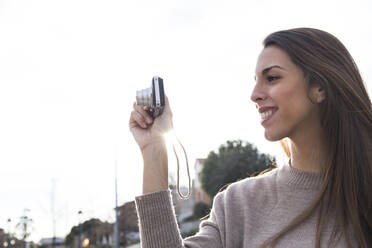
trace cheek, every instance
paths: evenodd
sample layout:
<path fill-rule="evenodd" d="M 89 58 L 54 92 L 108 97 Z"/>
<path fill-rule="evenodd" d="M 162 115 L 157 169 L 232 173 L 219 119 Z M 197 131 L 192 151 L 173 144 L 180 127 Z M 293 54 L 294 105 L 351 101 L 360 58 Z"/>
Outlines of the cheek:
<path fill-rule="evenodd" d="M 305 112 L 309 105 L 309 101 L 305 87 L 304 82 L 299 82 L 296 80 L 292 80 L 283 85 L 277 85 L 281 87 L 274 88 L 271 96 L 281 111 L 283 117 L 288 118 L 293 118 L 297 116 L 301 116 L 303 112 Z"/>
<path fill-rule="evenodd" d="M 299 96 L 298 95 L 294 89 L 294 87 L 279 87 L 275 89 L 274 88 L 271 95 L 273 100 L 278 107 L 279 107 L 279 111 L 283 117 L 288 117 L 292 112 L 296 112 L 295 108 L 298 104 L 299 100 Z"/>
<path fill-rule="evenodd" d="M 270 126 L 265 129 L 265 136 L 267 140 L 274 141 L 279 140 L 283 138 L 291 135 L 304 120 L 306 120 L 307 116 L 310 111 L 309 101 L 306 94 L 305 94 L 294 87 L 290 89 L 286 88 L 277 89 L 272 95 L 272 99 L 279 108 L 277 114 L 277 118 L 275 122 Z"/>

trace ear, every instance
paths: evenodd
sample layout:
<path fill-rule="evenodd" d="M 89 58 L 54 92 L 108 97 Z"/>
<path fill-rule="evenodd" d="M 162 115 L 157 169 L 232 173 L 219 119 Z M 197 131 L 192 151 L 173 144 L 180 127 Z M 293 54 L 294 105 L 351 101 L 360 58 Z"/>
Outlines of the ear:
<path fill-rule="evenodd" d="M 312 91 L 312 94 L 313 98 L 311 99 L 314 99 L 316 103 L 320 103 L 324 100 L 326 96 L 325 91 L 321 86 L 317 85 L 318 86 L 314 86 L 311 91 Z"/>
<path fill-rule="evenodd" d="M 318 90 L 317 102 L 320 103 L 326 98 L 325 90 L 321 87 L 319 87 Z"/>

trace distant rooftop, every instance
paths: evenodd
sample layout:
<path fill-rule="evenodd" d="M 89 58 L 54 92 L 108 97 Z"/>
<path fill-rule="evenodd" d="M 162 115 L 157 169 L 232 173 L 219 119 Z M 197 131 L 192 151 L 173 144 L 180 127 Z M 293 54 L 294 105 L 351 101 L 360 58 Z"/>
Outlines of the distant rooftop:
<path fill-rule="evenodd" d="M 53 243 L 53 238 L 43 238 L 38 242 L 42 245 L 52 245 Z M 55 240 L 55 244 L 63 244 L 65 243 L 65 239 L 63 238 L 56 237 Z"/>

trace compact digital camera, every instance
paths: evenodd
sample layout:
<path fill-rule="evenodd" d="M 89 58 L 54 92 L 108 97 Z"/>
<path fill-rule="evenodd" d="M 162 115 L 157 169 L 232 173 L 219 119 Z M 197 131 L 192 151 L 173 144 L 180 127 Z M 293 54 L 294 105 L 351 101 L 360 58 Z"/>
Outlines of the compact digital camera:
<path fill-rule="evenodd" d="M 153 118 L 154 118 L 160 115 L 163 111 L 165 103 L 165 97 L 164 90 L 163 79 L 155 75 L 152 79 L 152 84 L 150 88 L 143 89 L 136 92 L 136 99 L 137 105 L 145 106 L 149 106 L 150 108 L 148 112 Z"/>

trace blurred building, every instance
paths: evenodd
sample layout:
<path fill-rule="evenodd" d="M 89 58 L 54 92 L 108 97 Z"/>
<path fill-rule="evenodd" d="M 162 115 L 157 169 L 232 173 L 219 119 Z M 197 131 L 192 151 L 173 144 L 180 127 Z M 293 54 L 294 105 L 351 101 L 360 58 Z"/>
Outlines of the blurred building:
<path fill-rule="evenodd" d="M 177 186 L 173 188 L 172 187 L 171 191 L 175 213 L 177 217 L 178 222 L 182 222 L 189 217 L 193 216 L 193 210 L 195 205 L 195 201 L 193 195 L 193 187 L 190 189 L 192 194 L 190 198 L 186 199 L 181 199 L 179 195 L 178 194 Z M 188 188 L 184 186 L 180 186 L 180 193 L 181 191 L 182 195 L 186 195 L 188 190 Z"/>
<path fill-rule="evenodd" d="M 135 203 L 136 202 L 132 201 L 126 203 L 119 207 L 118 206 L 119 216 L 119 240 L 121 244 L 130 244 L 135 243 L 139 241 L 139 230 L 137 213 Z"/>
<path fill-rule="evenodd" d="M 43 238 L 39 241 L 39 245 L 37 245 L 41 248 L 65 248 L 65 240 L 64 238 L 60 238 L 56 237 L 57 238 Z"/>
<path fill-rule="evenodd" d="M 124 204 L 118 207 L 119 215 L 119 228 L 120 232 L 124 233 L 133 232 L 138 232 L 139 230 L 138 224 L 138 220 L 135 203 L 136 202 L 132 201 Z"/>
<path fill-rule="evenodd" d="M 203 203 L 209 206 L 211 205 L 211 199 L 209 195 L 202 189 L 200 178 L 202 169 L 203 169 L 205 159 L 196 159 L 194 167 L 195 171 L 194 180 L 192 181 L 191 192 L 192 196 L 188 199 L 182 199 L 178 194 L 177 185 L 173 185 L 170 187 L 174 206 L 175 212 L 179 226 L 181 234 L 183 235 L 188 234 L 198 229 L 200 223 L 200 219 L 194 215 L 195 206 L 199 203 Z M 180 190 L 182 195 L 186 196 L 189 188 L 181 185 Z"/>
<path fill-rule="evenodd" d="M 3 228 L 2 230 L 0 227 L 0 247 L 5 248 L 22 248 L 26 247 L 26 242 L 18 239 L 12 235 L 9 235 L 11 234 L 5 232 Z M 33 247 L 34 245 L 34 243 L 27 243 L 28 246 Z"/>
<path fill-rule="evenodd" d="M 172 197 L 175 209 L 175 213 L 180 221 L 193 214 L 193 209 L 196 203 L 202 202 L 208 205 L 211 205 L 211 199 L 209 195 L 202 189 L 201 180 L 201 172 L 203 168 L 205 159 L 196 159 L 194 167 L 195 174 L 192 183 L 191 190 L 190 188 L 192 194 L 190 198 L 186 200 L 182 200 L 178 194 L 177 185 L 171 187 Z M 180 191 L 182 195 L 186 195 L 188 191 L 188 188 L 184 186 L 180 186 Z"/>

